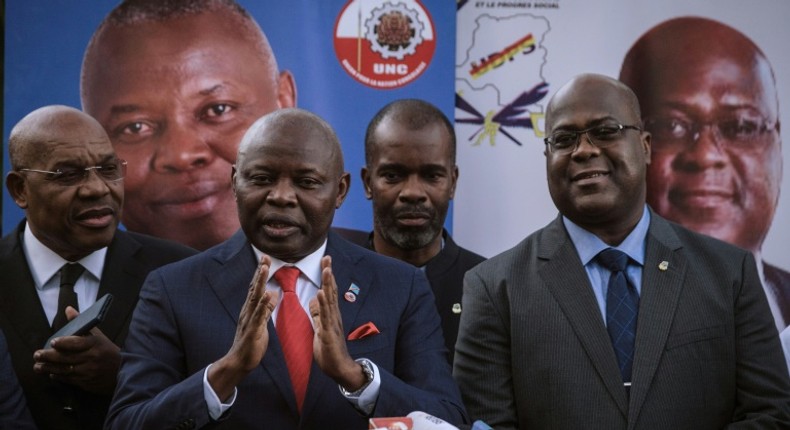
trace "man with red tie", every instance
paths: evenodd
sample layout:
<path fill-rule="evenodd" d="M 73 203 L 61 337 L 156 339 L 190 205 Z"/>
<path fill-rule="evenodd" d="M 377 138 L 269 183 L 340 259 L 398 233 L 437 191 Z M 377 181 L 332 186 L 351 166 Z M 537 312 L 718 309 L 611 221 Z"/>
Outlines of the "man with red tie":
<path fill-rule="evenodd" d="M 350 183 L 337 137 L 327 122 L 304 110 L 283 109 L 256 120 L 241 141 L 232 183 L 242 229 L 227 241 L 195 257 L 151 274 L 145 283 L 125 347 L 123 364 L 108 421 L 108 428 L 265 428 L 271 429 L 366 428 L 368 416 L 402 416 L 419 409 L 458 425 L 467 420 L 445 356 L 439 318 L 426 277 L 416 268 L 353 245 L 329 230 L 335 210 L 344 202 Z"/>

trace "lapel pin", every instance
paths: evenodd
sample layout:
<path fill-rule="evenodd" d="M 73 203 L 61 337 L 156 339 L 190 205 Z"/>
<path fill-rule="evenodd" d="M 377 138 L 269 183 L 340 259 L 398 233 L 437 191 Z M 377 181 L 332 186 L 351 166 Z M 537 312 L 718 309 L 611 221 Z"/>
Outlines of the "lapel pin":
<path fill-rule="evenodd" d="M 460 303 L 454 303 L 452 307 L 452 312 L 455 314 L 460 314 L 462 310 L 461 305 Z"/>
<path fill-rule="evenodd" d="M 353 283 L 352 283 L 348 290 L 344 295 L 344 299 L 347 301 L 351 303 L 355 302 L 360 291 L 360 288 Z"/>
<path fill-rule="evenodd" d="M 668 269 L 669 263 L 668 261 L 661 261 L 658 267 L 660 271 L 665 271 Z"/>

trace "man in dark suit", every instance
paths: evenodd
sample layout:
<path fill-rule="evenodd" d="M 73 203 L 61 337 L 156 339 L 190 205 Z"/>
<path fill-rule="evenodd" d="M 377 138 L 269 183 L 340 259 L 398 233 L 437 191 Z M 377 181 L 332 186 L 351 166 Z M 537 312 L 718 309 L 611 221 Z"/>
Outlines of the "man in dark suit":
<path fill-rule="evenodd" d="M 2 331 L 0 329 L 0 429 L 35 430 L 35 426 L 26 404 L 22 389 L 14 372 L 9 352 L 7 343 Z"/>
<path fill-rule="evenodd" d="M 161 240 L 117 230 L 123 199 L 124 161 L 117 158 L 109 139 L 99 123 L 79 110 L 63 106 L 47 106 L 28 114 L 12 130 L 9 139 L 11 169 L 6 179 L 7 189 L 18 206 L 25 210 L 26 219 L 0 242 L 0 312 L 15 370 L 26 395 L 29 408 L 40 429 L 100 429 L 106 416 L 120 363 L 120 351 L 143 280 L 151 269 L 193 254 L 194 250 Z M 43 349 L 48 338 L 80 309 L 86 309 L 105 293 L 113 294 L 114 299 L 107 318 L 87 336 L 69 336 L 57 338 L 50 349 Z M 72 284 L 73 291 L 59 286 L 66 267 L 82 268 Z"/>
<path fill-rule="evenodd" d="M 367 428 L 367 416 L 400 416 L 419 409 L 456 424 L 465 421 L 466 414 L 444 357 L 440 324 L 426 278 L 418 269 L 353 245 L 330 230 L 333 214 L 345 199 L 351 179 L 344 170 L 340 145 L 331 127 L 315 115 L 296 109 L 284 109 L 269 114 L 256 121 L 242 139 L 232 181 L 242 230 L 227 241 L 195 257 L 152 273 L 144 286 L 125 347 L 123 364 L 108 421 L 109 428 L 191 428 L 360 429 Z"/>
<path fill-rule="evenodd" d="M 366 196 L 373 203 L 374 231 L 369 234 L 362 233 L 352 236 L 337 229 L 341 234 L 358 244 L 381 254 L 408 262 L 424 271 L 431 285 L 442 322 L 442 328 L 451 364 L 461 313 L 462 280 L 466 272 L 485 258 L 457 245 L 447 231 L 443 228 L 450 202 L 453 198 L 459 172 L 456 162 L 456 140 L 453 126 L 439 109 L 427 102 L 415 99 L 403 99 L 388 104 L 375 115 L 368 126 L 365 138 L 365 152 L 366 166 L 362 168 L 361 176 Z"/>
<path fill-rule="evenodd" d="M 790 325 L 790 273 L 764 261 L 761 249 L 771 227 L 779 201 L 783 164 L 778 95 L 774 72 L 768 58 L 752 40 L 736 29 L 717 21 L 700 17 L 679 17 L 662 22 L 649 30 L 636 41 L 625 57 L 619 78 L 634 90 L 641 103 L 644 126 L 652 135 L 652 162 L 647 171 L 647 202 L 662 216 L 695 231 L 712 236 L 752 251 L 757 262 L 766 295 L 779 332 Z"/>
<path fill-rule="evenodd" d="M 650 158 L 650 134 L 640 129 L 639 103 L 631 90 L 619 81 L 599 75 L 580 75 L 558 90 L 546 109 L 546 153 L 548 188 L 561 216 L 511 249 L 490 259 L 466 273 L 464 299 L 454 371 L 472 418 L 481 418 L 497 429 L 658 429 L 787 428 L 790 424 L 790 380 L 753 257 L 749 251 L 688 230 L 662 218 L 646 206 L 646 171 Z M 622 265 L 610 266 L 609 256 Z"/>

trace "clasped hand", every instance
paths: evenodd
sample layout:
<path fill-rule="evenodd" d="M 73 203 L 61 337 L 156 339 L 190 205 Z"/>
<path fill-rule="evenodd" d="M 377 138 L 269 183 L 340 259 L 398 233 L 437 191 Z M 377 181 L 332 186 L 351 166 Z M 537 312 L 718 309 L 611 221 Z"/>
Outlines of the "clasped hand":
<path fill-rule="evenodd" d="M 278 301 L 277 294 L 266 290 L 265 285 L 269 275 L 271 260 L 269 256 L 264 255 L 250 284 L 247 297 L 241 311 L 233 343 L 228 353 L 212 365 L 208 374 L 208 380 L 218 397 L 223 400 L 228 399 L 233 393 L 234 387 L 259 364 L 266 352 L 269 340 L 268 323 Z M 342 320 L 337 301 L 338 296 L 336 283 L 331 268 L 331 257 L 325 255 L 321 261 L 322 274 L 321 287 L 316 297 L 309 304 L 310 314 L 314 325 L 313 358 L 321 371 L 348 390 L 354 391 L 363 386 L 366 381 L 362 367 L 352 359 L 348 352 L 345 341 Z"/>

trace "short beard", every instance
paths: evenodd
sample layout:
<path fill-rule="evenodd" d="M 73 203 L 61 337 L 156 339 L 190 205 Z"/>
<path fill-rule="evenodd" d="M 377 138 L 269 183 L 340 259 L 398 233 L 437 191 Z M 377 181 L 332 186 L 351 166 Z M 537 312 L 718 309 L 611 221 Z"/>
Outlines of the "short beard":
<path fill-rule="evenodd" d="M 381 214 L 377 214 L 374 218 L 374 222 L 376 229 L 381 235 L 383 239 L 401 249 L 409 251 L 417 250 L 425 247 L 431 243 L 436 237 L 442 233 L 443 227 L 435 212 L 432 215 L 431 221 L 427 227 L 416 229 L 402 229 L 397 226 L 391 212 L 385 215 Z"/>

